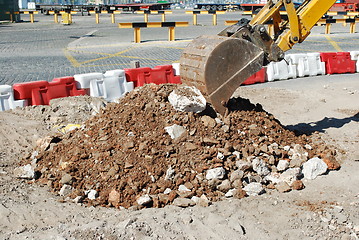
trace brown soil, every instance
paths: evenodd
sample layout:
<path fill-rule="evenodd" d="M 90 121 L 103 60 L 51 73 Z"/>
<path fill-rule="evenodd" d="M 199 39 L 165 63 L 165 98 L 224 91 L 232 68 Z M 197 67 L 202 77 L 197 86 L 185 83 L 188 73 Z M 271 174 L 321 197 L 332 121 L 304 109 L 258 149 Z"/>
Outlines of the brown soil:
<path fill-rule="evenodd" d="M 37 157 L 37 170 L 42 175 L 37 181 L 42 184 L 47 184 L 57 193 L 63 185 L 62 177 L 70 176 L 71 180 L 66 183 L 71 185 L 73 190 L 69 197 L 84 196 L 87 190 L 95 190 L 100 194 L 96 200 L 83 199 L 87 204 L 130 208 L 137 205 L 136 201 L 141 195 L 149 194 L 153 200 L 147 207 L 162 207 L 173 202 L 176 197 L 189 198 L 205 194 L 210 201 L 216 201 L 224 197 L 225 191 L 220 191 L 217 187 L 222 181 L 215 182 L 206 180 L 205 176 L 206 170 L 222 166 L 226 170 L 227 178 L 237 169 L 236 160 L 250 161 L 255 157 L 263 159 L 271 171 L 276 171 L 277 162 L 282 159 L 289 159 L 288 153 L 283 147 L 298 144 L 303 147 L 308 143 L 313 150 L 306 150 L 309 158 L 317 156 L 329 156 L 333 159 L 336 151 L 324 145 L 322 141 L 313 137 L 304 135 L 297 136 L 294 132 L 285 129 L 273 116 L 262 110 L 260 105 L 255 106 L 242 99 L 233 100 L 230 104 L 231 112 L 224 118 L 216 114 L 210 106 L 201 114 L 177 112 L 167 100 L 168 95 L 178 86 L 172 85 L 147 85 L 132 92 L 124 97 L 119 104 L 109 104 L 101 113 L 87 121 L 82 128 L 73 131 L 63 136 L 56 136 L 45 151 L 41 151 Z M 242 183 L 231 183 L 231 188 L 236 188 L 240 193 L 245 185 L 252 181 L 268 184 L 268 189 L 273 188 L 271 184 L 265 182 L 253 169 L 249 168 L 245 172 Z M 174 124 L 184 126 L 186 131 L 179 139 L 171 139 L 164 128 Z M 174 177 L 166 180 L 166 172 L 171 167 L 175 172 Z M 185 185 L 191 192 L 177 192 L 179 185 Z M 109 202 L 109 193 L 115 194 L 117 200 Z M 166 188 L 173 190 L 169 195 L 163 194 Z M 25 161 L 30 162 L 29 157 Z"/>

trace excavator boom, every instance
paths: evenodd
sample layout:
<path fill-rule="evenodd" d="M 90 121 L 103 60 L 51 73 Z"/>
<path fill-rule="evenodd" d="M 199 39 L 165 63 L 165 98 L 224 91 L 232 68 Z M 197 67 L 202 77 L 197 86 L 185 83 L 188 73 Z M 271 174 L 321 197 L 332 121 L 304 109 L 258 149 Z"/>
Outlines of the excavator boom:
<path fill-rule="evenodd" d="M 272 61 L 281 61 L 284 57 L 284 52 L 292 48 L 294 44 L 304 41 L 314 26 L 337 0 L 305 0 L 297 10 L 291 0 L 269 0 L 259 13 L 250 21 L 246 19 L 242 19 L 235 24 L 225 29 L 215 36 L 201 36 L 193 40 L 186 48 L 183 52 L 180 61 L 180 69 L 182 82 L 186 84 L 195 86 L 204 93 L 207 99 L 220 114 L 224 115 L 226 112 L 226 104 L 236 89 L 248 78 Z M 268 20 L 273 20 L 273 26 L 274 32 L 271 37 L 264 25 Z M 280 13 L 280 9 L 284 7 L 288 15 L 285 19 Z"/>

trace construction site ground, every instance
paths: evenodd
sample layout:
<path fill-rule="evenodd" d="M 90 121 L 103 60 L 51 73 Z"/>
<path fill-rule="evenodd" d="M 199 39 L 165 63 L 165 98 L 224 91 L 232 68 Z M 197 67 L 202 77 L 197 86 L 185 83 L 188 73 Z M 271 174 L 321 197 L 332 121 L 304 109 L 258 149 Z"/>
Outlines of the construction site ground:
<path fill-rule="evenodd" d="M 35 107 L 0 113 L 0 239 L 299 239 L 358 239 L 359 231 L 359 152 L 359 74 L 340 74 L 287 80 L 242 87 L 234 95 L 249 99 L 252 104 L 261 104 L 264 110 L 271 114 L 288 129 L 323 139 L 326 144 L 335 146 L 338 152 L 337 160 L 342 164 L 340 170 L 332 171 L 313 180 L 304 180 L 305 189 L 283 193 L 273 190 L 259 196 L 251 196 L 240 199 L 234 198 L 214 202 L 208 207 L 195 206 L 183 208 L 171 205 L 162 208 L 126 209 L 110 208 L 72 203 L 53 193 L 48 186 L 30 181 L 17 179 L 14 174 L 14 170 L 25 156 L 32 153 L 37 141 L 54 132 L 53 126 L 70 123 L 81 123 L 92 117 L 94 111 L 99 109 L 88 107 L 102 105 L 101 101 L 89 97 L 76 99 L 59 99 L 50 107 Z M 129 66 L 128 56 L 123 57 L 119 47 L 141 50 L 148 62 L 142 62 L 142 66 L 153 66 L 177 61 L 181 50 L 189 41 L 181 41 L 172 43 L 151 41 L 140 45 L 129 43 L 132 36 L 132 30 L 128 30 L 127 34 L 118 44 L 112 30 L 107 30 L 108 35 L 86 34 L 95 30 L 102 31 L 98 26 L 87 23 L 86 29 L 75 29 L 58 45 L 50 39 L 41 44 L 34 40 L 31 44 L 24 38 L 11 48 L 11 33 L 23 34 L 27 28 L 13 25 L 0 25 L 1 37 L 1 64 L 4 68 L 0 84 L 11 84 L 18 82 L 46 79 L 82 72 L 103 71 Z M 327 36 L 320 33 L 323 28 L 301 45 L 295 48 L 293 52 L 337 51 L 339 47 L 342 51 L 356 50 L 355 34 L 337 33 Z M 61 26 L 52 24 L 49 17 L 46 24 L 36 23 L 22 23 L 40 33 L 49 34 L 44 31 L 77 25 Z M 96 48 L 96 55 L 100 52 L 96 46 L 100 44 L 102 55 L 98 58 L 90 57 L 80 49 Z M 200 31 L 201 27 L 190 27 L 182 37 L 188 40 Z M 99 63 L 95 66 L 83 66 L 87 63 L 112 59 L 113 64 Z M 214 33 L 222 27 L 203 26 L 203 32 L 209 33 L 210 28 Z M 161 46 L 162 51 L 160 56 L 156 56 L 155 46 Z M 54 49 L 53 53 L 40 47 L 50 43 L 49 49 Z M 42 34 L 37 34 L 34 38 L 45 39 Z M 52 60 L 43 60 L 49 54 Z M 65 36 L 64 32 L 58 32 L 58 36 Z M 20 58 L 22 53 L 30 58 Z M 18 46 L 25 43 L 23 50 Z M 77 40 L 69 38 L 74 35 Z M 113 30 L 121 31 L 112 26 Z"/>

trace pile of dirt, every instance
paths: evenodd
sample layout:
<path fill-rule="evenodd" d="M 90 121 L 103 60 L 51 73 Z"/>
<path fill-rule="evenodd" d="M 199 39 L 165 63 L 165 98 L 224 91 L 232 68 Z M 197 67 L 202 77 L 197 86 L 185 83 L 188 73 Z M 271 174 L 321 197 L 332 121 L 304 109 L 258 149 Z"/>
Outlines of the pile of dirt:
<path fill-rule="evenodd" d="M 226 117 L 218 116 L 210 106 L 201 113 L 180 112 L 175 110 L 168 100 L 168 95 L 180 85 L 147 85 L 133 91 L 125 96 L 119 104 L 111 103 L 99 114 L 88 120 L 83 127 L 62 135 L 55 136 L 37 149 L 38 153 L 24 159 L 23 163 L 35 163 L 39 183 L 46 184 L 66 199 L 74 199 L 78 202 L 82 201 L 91 205 L 113 206 L 118 208 L 141 207 L 162 207 L 169 204 L 185 207 L 194 204 L 207 205 L 212 201 L 216 201 L 226 197 L 234 197 L 241 198 L 247 195 L 255 195 L 276 188 L 280 191 L 287 191 L 304 188 L 300 179 L 300 166 L 310 158 L 319 157 L 326 160 L 330 169 L 337 169 L 338 165 L 335 159 L 336 152 L 333 148 L 325 146 L 320 139 L 306 135 L 296 136 L 294 132 L 285 129 L 273 116 L 262 110 L 260 105 L 254 106 L 247 100 L 235 99 L 230 102 L 231 110 Z M 177 138 L 172 139 L 165 128 L 176 124 L 186 131 Z M 290 180 L 277 182 L 272 179 L 287 174 L 289 170 L 296 173 Z M 248 186 L 254 182 L 261 188 L 258 192 L 252 193 Z M 280 160 L 285 160 L 289 166 L 279 168 L 278 164 Z"/>

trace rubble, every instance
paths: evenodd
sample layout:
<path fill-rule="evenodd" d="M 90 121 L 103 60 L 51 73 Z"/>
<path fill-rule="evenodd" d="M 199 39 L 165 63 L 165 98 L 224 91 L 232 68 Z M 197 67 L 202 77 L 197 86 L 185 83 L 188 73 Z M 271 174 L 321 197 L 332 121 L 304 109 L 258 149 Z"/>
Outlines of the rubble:
<path fill-rule="evenodd" d="M 317 157 L 309 159 L 307 162 L 306 162 L 303 164 L 303 168 L 302 172 L 304 176 L 305 179 L 313 180 L 314 179 L 318 176 L 324 174 L 327 170 L 328 168 L 325 162 L 321 159 Z"/>
<path fill-rule="evenodd" d="M 169 134 L 172 139 L 176 139 L 180 137 L 185 131 L 186 133 L 186 129 L 183 127 L 176 124 L 174 124 L 174 125 L 166 127 L 165 128 L 166 132 Z"/>
<path fill-rule="evenodd" d="M 170 204 L 182 207 L 197 205 L 208 206 L 213 202 L 226 198 L 242 198 L 247 195 L 255 196 L 271 190 L 276 186 L 279 191 L 285 192 L 291 189 L 303 189 L 301 163 L 305 156 L 310 159 L 324 155 L 335 161 L 335 150 L 320 147 L 323 143 L 317 140 L 313 142 L 310 136 L 303 135 L 299 136 L 283 127 L 273 116 L 262 110 L 259 105 L 253 105 L 243 99 L 231 100 L 230 107 L 231 111 L 224 117 L 216 114 L 209 106 L 199 113 L 176 110 L 169 100 L 169 95 L 175 91 L 178 97 L 180 85 L 154 85 L 150 84 L 134 90 L 122 98 L 119 103 L 110 103 L 94 117 L 81 124 L 82 127 L 57 137 L 56 141 L 52 141 L 51 146 L 41 146 L 36 157 L 36 171 L 41 173 L 39 184 L 47 184 L 55 192 L 73 199 L 80 197 L 85 204 L 96 206 L 112 206 L 120 209 L 127 208 L 135 209 L 145 207 L 163 207 Z M 22 160 L 24 165 L 33 161 L 30 156 Z M 292 161 L 296 167 L 288 166 Z M 303 165 L 303 173 L 308 170 Z"/>
<path fill-rule="evenodd" d="M 207 180 L 218 179 L 223 179 L 226 173 L 224 168 L 222 167 L 217 167 L 219 168 L 209 169 L 206 174 L 206 178 Z"/>
<path fill-rule="evenodd" d="M 186 86 L 182 86 L 174 90 L 169 94 L 168 99 L 171 104 L 177 111 L 199 113 L 206 109 L 206 101 L 205 99 L 199 90 L 193 87 Z"/>
<path fill-rule="evenodd" d="M 249 184 L 242 189 L 250 196 L 256 196 L 262 194 L 264 192 L 264 188 L 263 188 L 261 183 L 253 182 Z"/>
<path fill-rule="evenodd" d="M 34 179 L 35 177 L 35 171 L 34 167 L 30 164 L 27 164 L 27 165 L 19 167 L 14 170 L 14 174 L 17 178 L 26 179 Z"/>

